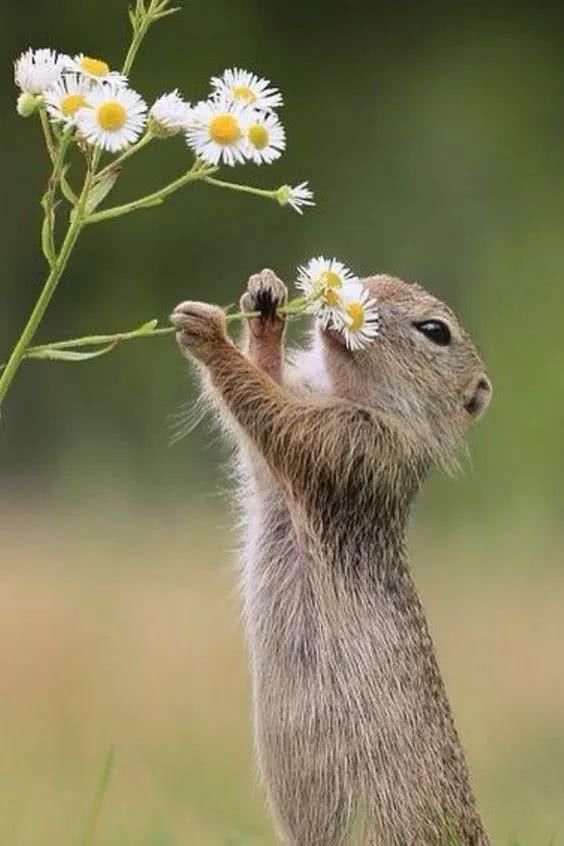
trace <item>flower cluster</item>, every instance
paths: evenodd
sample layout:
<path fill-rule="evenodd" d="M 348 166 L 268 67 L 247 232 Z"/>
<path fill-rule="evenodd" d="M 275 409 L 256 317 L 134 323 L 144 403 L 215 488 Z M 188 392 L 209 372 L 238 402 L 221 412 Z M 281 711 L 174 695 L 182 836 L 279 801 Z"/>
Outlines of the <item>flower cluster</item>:
<path fill-rule="evenodd" d="M 267 79 L 235 67 L 212 79 L 208 97 L 194 105 L 184 100 L 177 88 L 159 96 L 151 105 L 129 85 L 129 77 L 140 48 L 152 24 L 181 10 L 169 0 L 135 0 L 128 8 L 132 34 L 121 70 L 113 70 L 105 60 L 80 53 L 70 56 L 51 49 L 28 49 L 15 60 L 15 82 L 20 90 L 16 110 L 24 119 L 37 114 L 52 171 L 40 203 L 44 211 L 39 243 L 48 268 L 41 293 L 5 365 L 0 365 L 0 401 L 1 405 L 25 357 L 79 362 L 110 353 L 122 340 L 167 335 L 174 328 L 160 327 L 154 319 L 131 331 L 107 335 L 92 335 L 35 347 L 31 345 L 83 229 L 157 205 L 181 189 L 195 182 L 265 198 L 301 213 L 315 202 L 307 182 L 270 189 L 216 177 L 220 166 L 251 162 L 258 165 L 275 162 L 286 148 L 286 134 L 276 111 L 284 103 L 281 93 Z M 115 205 L 106 202 L 121 174 L 124 163 L 147 147 L 172 136 L 184 137 L 188 163 L 177 177 L 144 195 Z M 73 150 L 82 154 L 81 183 L 74 168 L 69 177 L 68 157 Z M 296 315 L 310 305 L 303 296 L 294 305 Z M 111 160 L 102 162 L 104 152 Z M 229 319 L 244 315 L 227 315 Z"/>
<path fill-rule="evenodd" d="M 72 57 L 47 49 L 28 49 L 15 62 L 15 80 L 22 92 L 18 101 L 18 113 L 28 117 L 39 105 L 44 105 L 52 123 L 66 128 L 75 127 L 78 139 L 114 155 L 137 142 L 143 133 L 162 139 L 183 132 L 187 143 L 198 159 L 210 166 L 231 165 L 252 161 L 257 164 L 271 163 L 280 157 L 286 145 L 285 131 L 275 111 L 283 102 L 281 93 L 267 80 L 247 71 L 235 68 L 227 70 L 219 77 L 212 77 L 210 97 L 193 107 L 181 97 L 177 89 L 158 98 L 150 108 L 139 94 L 130 87 L 124 75 L 111 69 L 105 61 L 80 54 Z M 283 186 L 275 196 L 282 205 L 289 205 L 301 214 L 303 207 L 314 205 L 313 194 L 305 182 L 295 187 Z"/>
<path fill-rule="evenodd" d="M 270 82 L 249 72 L 235 68 L 225 71 L 222 77 L 212 77 L 212 94 L 208 100 L 200 103 L 195 107 L 193 117 L 187 131 L 187 141 L 197 155 L 210 164 L 216 165 L 222 161 L 230 165 L 250 159 L 258 164 L 269 163 L 280 157 L 286 145 L 284 128 L 274 110 L 276 106 L 282 105 L 282 97 L 278 89 L 270 87 Z"/>
<path fill-rule="evenodd" d="M 369 345 L 379 333 L 379 314 L 377 304 L 359 279 L 346 265 L 334 258 L 328 259 L 321 256 L 312 259 L 306 264 L 298 268 L 297 286 L 303 293 L 309 311 L 316 315 L 324 328 L 331 328 L 343 334 L 347 347 L 353 350 L 360 350 Z"/>

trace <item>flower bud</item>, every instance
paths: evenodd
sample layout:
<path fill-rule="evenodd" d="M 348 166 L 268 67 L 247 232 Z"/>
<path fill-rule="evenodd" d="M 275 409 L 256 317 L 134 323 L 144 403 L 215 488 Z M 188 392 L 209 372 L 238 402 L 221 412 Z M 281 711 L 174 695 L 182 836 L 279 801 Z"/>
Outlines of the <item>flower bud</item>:
<path fill-rule="evenodd" d="M 41 102 L 41 97 L 25 92 L 18 97 L 16 109 L 19 115 L 25 118 L 32 116 Z"/>
<path fill-rule="evenodd" d="M 158 98 L 150 109 L 149 116 L 148 131 L 154 136 L 161 139 L 170 137 L 186 131 L 192 112 L 190 105 L 186 103 L 175 88 L 175 90 Z"/>
<path fill-rule="evenodd" d="M 157 120 L 153 115 L 150 115 L 147 129 L 155 138 L 163 139 L 171 137 L 180 133 L 183 129 L 179 126 L 170 126 Z"/>

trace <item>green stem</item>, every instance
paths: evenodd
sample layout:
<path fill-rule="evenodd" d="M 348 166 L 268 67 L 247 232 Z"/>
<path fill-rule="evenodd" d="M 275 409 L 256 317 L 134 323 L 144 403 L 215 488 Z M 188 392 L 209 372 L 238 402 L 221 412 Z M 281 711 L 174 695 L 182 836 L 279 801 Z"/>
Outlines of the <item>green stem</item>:
<path fill-rule="evenodd" d="M 138 17 L 133 26 L 133 37 L 130 45 L 121 71 L 124 76 L 128 77 L 141 44 L 151 25 L 160 17 L 164 17 L 164 14 L 157 14 L 159 6 L 159 0 L 151 0 L 150 4 L 146 12 Z"/>
<path fill-rule="evenodd" d="M 63 177 L 65 157 L 70 143 L 73 129 L 69 126 L 60 139 L 58 150 L 53 161 L 53 172 L 49 184 L 48 194 L 50 203 L 54 204 L 56 196 L 57 187 L 60 183 Z"/>
<path fill-rule="evenodd" d="M 90 224 L 97 223 L 117 217 L 145 208 L 151 207 L 162 203 L 167 197 L 181 188 L 188 183 L 205 179 L 206 175 L 217 171 L 218 168 L 213 167 L 204 170 L 192 168 L 192 169 L 168 185 L 163 188 L 132 202 L 95 213 L 86 218 L 85 223 Z"/>
<path fill-rule="evenodd" d="M 41 242 L 44 255 L 52 268 L 56 260 L 55 233 L 55 203 L 58 186 L 63 172 L 65 155 L 70 141 L 71 128 L 63 134 L 58 143 L 58 149 L 53 164 L 53 169 L 46 192 L 41 202 L 44 210 L 44 220 L 42 228 Z"/>
<path fill-rule="evenodd" d="M 117 158 L 97 173 L 95 177 L 96 182 L 100 180 L 111 171 L 119 167 L 128 159 L 141 150 L 146 146 L 154 139 L 154 135 L 148 130 L 137 143 L 128 148 Z"/>
<path fill-rule="evenodd" d="M 122 74 L 127 77 L 130 75 L 131 69 L 142 41 L 144 38 L 150 26 L 151 22 L 147 13 L 147 15 L 138 29 L 134 31 L 134 35 L 126 56 L 122 69 Z"/>
<path fill-rule="evenodd" d="M 42 353 L 51 350 L 70 350 L 84 347 L 97 346 L 102 346 L 129 340 L 157 335 L 169 334 L 174 331 L 174 327 L 160 327 L 144 333 L 140 333 L 137 329 L 120 333 L 100 335 L 86 336 L 29 347 L 27 353 L 32 355 L 38 353 Z"/>
<path fill-rule="evenodd" d="M 277 199 L 277 191 L 275 190 L 262 189 L 236 183 L 229 182 L 213 178 L 207 177 L 203 180 L 209 184 L 218 187 L 224 188 L 268 198 L 269 199 Z"/>
<path fill-rule="evenodd" d="M 75 224 L 70 226 L 58 256 L 48 276 L 40 295 L 21 335 L 9 358 L 6 366 L 0 378 L 0 407 L 40 323 L 50 302 L 79 234 L 80 227 Z"/>
<path fill-rule="evenodd" d="M 54 166 L 53 178 L 56 182 L 63 175 L 64 163 L 67 150 L 71 141 L 73 131 L 73 127 L 68 127 L 64 132 L 61 138 L 58 154 Z"/>
<path fill-rule="evenodd" d="M 66 266 L 80 233 L 83 223 L 83 217 L 84 209 L 92 179 L 92 172 L 88 171 L 79 200 L 59 252 L 54 260 L 49 274 L 37 301 L 0 377 L 0 408 L 29 346 L 34 337 Z"/>
<path fill-rule="evenodd" d="M 148 331 L 142 331 L 138 328 L 133 330 L 111 334 L 104 334 L 88 336 L 47 343 L 26 348 L 25 357 L 40 357 L 36 354 L 46 353 L 52 350 L 70 350 L 88 347 L 101 347 L 115 345 L 124 341 L 167 335 L 174 333 L 176 329 L 172 327 L 157 327 Z M 298 297 L 291 301 L 285 306 L 280 308 L 278 312 L 291 318 L 304 312 L 308 302 L 305 297 Z M 260 317 L 260 312 L 241 312 L 226 314 L 226 322 L 230 323 L 240 320 Z"/>
<path fill-rule="evenodd" d="M 45 107 L 41 106 L 39 109 L 40 120 L 45 140 L 46 146 L 52 163 L 54 166 L 58 155 Z M 77 197 L 67 180 L 63 172 L 60 178 L 60 184 L 61 190 L 67 201 L 73 205 L 77 204 Z M 66 137 L 69 130 L 66 130 L 63 136 L 63 140 Z"/>
<path fill-rule="evenodd" d="M 44 107 L 40 105 L 39 111 L 40 119 L 46 145 L 52 164 L 55 164 L 56 155 L 55 146 L 47 114 Z"/>

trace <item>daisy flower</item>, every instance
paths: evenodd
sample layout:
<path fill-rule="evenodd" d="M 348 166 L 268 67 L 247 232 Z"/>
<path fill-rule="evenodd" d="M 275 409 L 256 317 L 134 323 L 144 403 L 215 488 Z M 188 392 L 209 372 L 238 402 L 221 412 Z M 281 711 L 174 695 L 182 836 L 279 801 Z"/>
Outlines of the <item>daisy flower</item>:
<path fill-rule="evenodd" d="M 247 143 L 247 156 L 259 165 L 264 162 L 269 164 L 280 157 L 286 145 L 284 129 L 277 116 L 273 113 L 267 113 L 255 112 L 251 122 L 246 131 Z"/>
<path fill-rule="evenodd" d="M 42 49 L 34 50 L 30 48 L 19 56 L 15 63 L 14 68 L 15 84 L 25 93 L 33 95 L 41 94 L 58 80 L 69 63 L 69 57 L 50 49 Z"/>
<path fill-rule="evenodd" d="M 253 113 L 247 106 L 240 103 L 214 99 L 198 103 L 194 109 L 186 133 L 187 143 L 201 159 L 212 165 L 218 165 L 221 161 L 231 166 L 245 161 L 247 127 L 253 118 Z"/>
<path fill-rule="evenodd" d="M 303 214 L 302 207 L 315 206 L 314 196 L 313 192 L 309 189 L 307 180 L 294 187 L 287 185 L 282 186 L 278 189 L 277 196 L 278 201 L 282 206 L 289 205 L 299 214 Z"/>
<path fill-rule="evenodd" d="M 139 94 L 132 90 L 118 85 L 107 84 L 93 88 L 88 96 L 88 105 L 78 110 L 75 116 L 75 122 L 81 135 L 91 144 L 113 153 L 122 149 L 135 142 L 145 126 L 147 106 Z"/>
<path fill-rule="evenodd" d="M 353 351 L 363 349 L 373 342 L 374 338 L 379 335 L 379 315 L 377 303 L 360 283 L 350 283 L 345 285 L 341 293 L 341 310 L 333 321 L 334 326 L 344 335 L 346 346 Z"/>
<path fill-rule="evenodd" d="M 110 82 L 116 85 L 127 85 L 127 79 L 123 74 L 111 70 L 108 64 L 103 60 L 86 56 L 83 54 L 79 54 L 68 60 L 68 70 L 81 74 L 94 82 Z"/>
<path fill-rule="evenodd" d="M 61 122 L 67 125 L 73 122 L 78 110 L 88 105 L 88 96 L 92 88 L 91 82 L 76 74 L 66 74 L 45 92 L 44 98 L 48 112 L 53 122 Z"/>
<path fill-rule="evenodd" d="M 311 302 L 310 310 L 319 318 L 324 326 L 332 322 L 337 323 L 342 306 L 342 295 L 346 285 L 358 282 L 357 278 L 346 265 L 334 258 L 328 259 L 321 256 L 309 261 L 307 265 L 298 267 L 298 273 L 297 286 Z"/>
<path fill-rule="evenodd" d="M 177 89 L 169 93 L 163 95 L 156 100 L 149 112 L 149 122 L 150 130 L 156 135 L 160 137 L 166 137 L 174 135 L 183 130 L 186 130 L 192 113 L 192 109 L 189 103 L 185 102 L 181 97 Z"/>
<path fill-rule="evenodd" d="M 272 86 L 268 79 L 262 78 L 251 72 L 236 68 L 225 70 L 221 77 L 212 77 L 211 82 L 215 96 L 231 101 L 238 102 L 248 105 L 252 105 L 257 111 L 269 111 L 283 105 L 283 99 L 278 89 Z"/>

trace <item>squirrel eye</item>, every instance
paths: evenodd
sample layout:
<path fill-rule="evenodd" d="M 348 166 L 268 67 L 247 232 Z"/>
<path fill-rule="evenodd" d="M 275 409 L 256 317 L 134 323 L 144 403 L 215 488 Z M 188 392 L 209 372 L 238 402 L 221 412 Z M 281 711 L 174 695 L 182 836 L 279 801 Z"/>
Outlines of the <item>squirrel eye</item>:
<path fill-rule="evenodd" d="M 438 320 L 426 320 L 428 321 L 416 322 L 413 324 L 416 329 L 427 337 L 431 341 L 440 346 L 448 346 L 451 340 L 451 333 L 447 324 Z"/>

